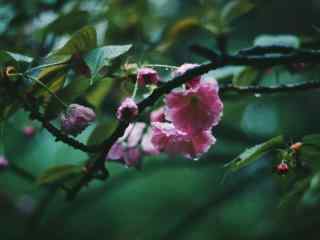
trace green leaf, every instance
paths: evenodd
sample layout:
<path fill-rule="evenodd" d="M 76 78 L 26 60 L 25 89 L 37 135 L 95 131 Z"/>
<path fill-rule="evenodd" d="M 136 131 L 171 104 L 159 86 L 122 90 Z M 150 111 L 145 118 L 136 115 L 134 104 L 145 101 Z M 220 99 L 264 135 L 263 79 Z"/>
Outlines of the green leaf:
<path fill-rule="evenodd" d="M 53 53 L 56 55 L 72 55 L 76 53 L 83 53 L 91 50 L 97 47 L 97 34 L 95 28 L 91 26 L 86 26 L 75 33 L 67 43 L 60 49 Z"/>
<path fill-rule="evenodd" d="M 78 165 L 69 164 L 65 164 L 67 165 L 57 166 L 48 169 L 42 174 L 41 174 L 37 180 L 38 185 L 44 185 L 57 183 L 69 180 L 72 178 L 77 177 L 82 174 L 82 166 Z"/>
<path fill-rule="evenodd" d="M 0 63 L 13 62 L 23 62 L 28 63 L 32 62 L 33 59 L 32 58 L 25 55 L 20 54 L 7 51 L 0 51 Z"/>
<path fill-rule="evenodd" d="M 312 135 L 308 135 L 304 137 L 303 136 L 302 143 L 305 145 L 311 145 L 318 146 L 320 149 L 320 134 L 310 134 Z"/>
<path fill-rule="evenodd" d="M 255 5 L 250 1 L 248 0 L 237 0 L 235 1 L 231 1 L 227 4 L 226 4 L 222 10 L 221 16 L 224 21 L 228 23 L 230 23 L 236 19 L 237 18 L 248 13 L 249 12 L 253 9 Z"/>
<path fill-rule="evenodd" d="M 92 77 L 92 83 L 96 78 L 98 74 L 98 73 L 102 68 L 104 66 L 109 63 L 109 61 L 118 57 L 124 54 L 128 51 L 129 51 L 132 46 L 133 45 L 109 45 L 111 46 L 106 46 L 99 48 L 94 49 L 89 52 L 84 56 L 84 60 L 90 69 Z"/>
<path fill-rule="evenodd" d="M 246 86 L 254 84 L 259 74 L 259 71 L 254 68 L 250 67 L 246 67 L 239 73 L 234 76 L 233 80 L 233 84 L 237 86 Z"/>
<path fill-rule="evenodd" d="M 300 44 L 300 40 L 298 37 L 291 35 L 261 35 L 255 39 L 254 44 L 256 46 L 263 46 L 261 47 L 270 46 L 282 46 L 286 47 L 299 48 Z"/>
<path fill-rule="evenodd" d="M 99 81 L 92 89 L 90 89 L 86 95 L 86 99 L 90 104 L 96 108 L 99 108 L 101 105 L 104 99 L 111 89 L 111 88 L 113 84 L 113 79 L 111 78 L 104 78 L 100 80 Z"/>
<path fill-rule="evenodd" d="M 246 150 L 241 154 L 229 163 L 224 166 L 228 168 L 232 171 L 237 171 L 262 157 L 263 155 L 272 150 L 284 144 L 284 140 L 282 136 L 278 136 L 278 137 L 273 138 L 268 141 L 250 148 Z"/>
<path fill-rule="evenodd" d="M 48 32 L 60 35 L 68 33 L 81 28 L 81 26 L 84 26 L 88 17 L 88 12 L 84 11 L 82 11 L 74 10 L 66 14 L 61 15 L 43 29 L 40 30 L 47 34 Z"/>
<path fill-rule="evenodd" d="M 68 85 L 64 88 L 57 92 L 57 94 L 56 94 L 64 103 L 69 104 L 73 102 L 74 100 L 80 96 L 89 88 L 90 84 L 88 79 L 83 77 L 74 80 Z M 62 112 L 64 110 L 64 106 L 58 101 L 54 98 L 51 98 L 51 100 L 48 105 L 45 111 L 45 117 L 49 120 L 54 118 L 58 116 L 58 114 Z"/>
<path fill-rule="evenodd" d="M 291 190 L 287 193 L 282 198 L 280 202 L 279 207 L 285 207 L 292 203 L 292 204 L 296 205 L 296 204 L 301 198 L 303 193 L 309 188 L 310 184 L 310 178 L 305 178 L 295 183 L 293 187 L 291 187 Z"/>
<path fill-rule="evenodd" d="M 102 123 L 98 124 L 94 130 L 92 132 L 87 142 L 88 145 L 93 145 L 102 143 L 106 138 L 108 138 L 115 129 L 117 126 L 117 121 L 114 119 L 109 119 Z"/>

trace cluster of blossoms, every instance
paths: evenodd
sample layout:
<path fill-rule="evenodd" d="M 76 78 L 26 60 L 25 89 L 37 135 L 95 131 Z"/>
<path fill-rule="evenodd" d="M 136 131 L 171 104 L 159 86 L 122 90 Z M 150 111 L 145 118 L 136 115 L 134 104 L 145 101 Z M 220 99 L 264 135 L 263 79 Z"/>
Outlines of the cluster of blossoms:
<path fill-rule="evenodd" d="M 150 115 L 151 128 L 146 128 L 146 123 L 140 123 L 130 124 L 124 135 L 112 147 L 107 157 L 108 160 L 120 160 L 128 166 L 136 165 L 141 157 L 141 150 L 146 153 L 151 154 L 157 154 L 161 152 L 165 152 L 169 154 L 181 154 L 185 157 L 195 159 L 199 157 L 209 149 L 212 144 L 216 141 L 212 134 L 212 128 L 218 124 L 222 115 L 223 108 L 223 104 L 219 97 L 219 88 L 217 83 L 214 79 L 208 80 L 203 79 L 202 76 L 197 76 L 187 82 L 183 88 L 174 90 L 164 97 L 165 106 L 153 111 Z M 130 121 L 137 116 L 139 110 L 137 105 L 132 98 L 126 98 L 121 104 L 117 112 L 117 118 L 121 121 Z M 147 84 L 158 84 L 160 78 L 158 74 L 155 70 L 148 68 L 143 68 L 138 71 L 137 77 L 138 85 L 143 86 Z M 183 64 L 172 74 L 176 76 L 182 75 L 187 71 L 199 65 L 194 64 Z"/>

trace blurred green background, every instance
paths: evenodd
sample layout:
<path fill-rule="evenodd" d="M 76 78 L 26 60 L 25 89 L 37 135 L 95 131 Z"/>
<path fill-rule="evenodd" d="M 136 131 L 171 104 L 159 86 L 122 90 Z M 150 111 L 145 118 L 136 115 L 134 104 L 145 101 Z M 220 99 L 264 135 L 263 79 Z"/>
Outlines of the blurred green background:
<path fill-rule="evenodd" d="M 278 160 L 268 155 L 254 164 L 234 174 L 227 175 L 223 165 L 247 148 L 275 136 L 282 134 L 292 141 L 305 135 L 320 132 L 319 91 L 255 96 L 232 95 L 224 98 L 225 110 L 221 124 L 213 130 L 218 143 L 197 162 L 165 156 L 145 157 L 142 171 L 109 164 L 111 176 L 106 182 L 94 182 L 71 202 L 66 202 L 64 192 L 51 188 L 38 187 L 34 182 L 33 176 L 37 176 L 49 167 L 61 164 L 82 162 L 86 159 L 86 155 L 54 140 L 44 129 L 32 139 L 26 139 L 20 130 L 30 123 L 27 114 L 21 111 L 16 114 L 5 124 L 1 141 L 4 153 L 10 161 L 10 169 L 0 172 L 0 239 L 122 239 L 239 239 L 319 239 L 320 209 L 319 201 L 308 204 L 297 203 L 284 207 L 278 207 L 284 194 L 284 184 L 282 179 L 274 174 L 272 169 Z M 100 44 L 133 44 L 127 62 L 178 65 L 188 61 L 201 63 L 203 59 L 194 56 L 187 47 L 196 42 L 216 50 L 215 34 L 197 26 L 197 21 L 213 25 L 214 13 L 229 1 L 197 0 L 68 0 L 6 0 L 0 2 L 0 49 L 23 53 L 30 56 L 43 56 L 64 43 L 72 34 L 85 25 L 92 25 L 96 27 Z M 264 34 L 292 34 L 304 39 L 305 46 L 317 48 L 320 43 L 314 26 L 320 26 L 320 0 L 262 0 L 254 2 L 256 8 L 232 22 L 228 35 L 230 51 L 251 46 L 256 36 Z M 320 80 L 316 72 L 298 73 L 275 67 L 263 80 L 268 83 Z M 123 93 L 116 85 L 112 95 L 106 98 L 103 105 L 103 114 L 112 117 Z M 80 139 L 84 141 L 92 130 L 94 125 L 81 134 Z"/>

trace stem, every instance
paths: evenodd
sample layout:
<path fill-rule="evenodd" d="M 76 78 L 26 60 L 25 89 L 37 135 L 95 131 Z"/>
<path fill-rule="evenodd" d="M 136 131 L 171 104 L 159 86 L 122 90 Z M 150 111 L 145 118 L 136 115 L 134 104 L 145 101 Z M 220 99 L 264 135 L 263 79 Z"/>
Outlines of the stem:
<path fill-rule="evenodd" d="M 50 67 L 59 66 L 67 65 L 67 63 L 70 60 L 65 61 L 56 63 L 46 64 L 34 67 L 29 69 L 25 71 L 25 74 L 29 73 L 33 71 L 39 70 Z"/>

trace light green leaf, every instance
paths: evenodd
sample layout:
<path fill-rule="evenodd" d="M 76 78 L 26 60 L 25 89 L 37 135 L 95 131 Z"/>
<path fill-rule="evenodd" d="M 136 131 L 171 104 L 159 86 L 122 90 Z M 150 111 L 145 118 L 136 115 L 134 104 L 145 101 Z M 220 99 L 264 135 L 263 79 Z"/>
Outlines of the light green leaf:
<path fill-rule="evenodd" d="M 132 46 L 133 45 L 109 45 L 111 46 L 106 46 L 99 48 L 94 49 L 89 52 L 84 56 L 84 60 L 90 69 L 92 77 L 92 83 L 96 78 L 98 73 L 104 65 L 105 66 L 111 60 L 116 58 L 124 54 L 128 51 L 129 51 Z"/>
<path fill-rule="evenodd" d="M 0 51 L 0 63 L 11 62 L 24 62 L 28 63 L 32 62 L 33 59 L 32 58 L 25 55 L 20 54 L 7 51 Z"/>
<path fill-rule="evenodd" d="M 83 53 L 91 50 L 97 47 L 97 34 L 95 28 L 91 26 L 86 26 L 74 34 L 71 38 L 61 49 L 57 50 L 54 54 L 61 55 L 72 55 L 76 53 Z"/>
<path fill-rule="evenodd" d="M 69 164 L 65 164 L 67 165 L 57 166 L 48 169 L 42 174 L 41 174 L 37 180 L 38 185 L 44 185 L 58 183 L 68 180 L 72 178 L 77 177 L 82 174 L 82 166 Z"/>
<path fill-rule="evenodd" d="M 300 44 L 300 40 L 298 37 L 291 35 L 261 35 L 255 39 L 254 44 L 256 46 L 263 46 L 261 47 L 270 46 L 282 46 L 286 47 L 299 48 Z"/>
<path fill-rule="evenodd" d="M 243 71 L 246 68 L 242 66 L 226 66 L 228 67 L 224 67 L 217 69 L 209 71 L 208 73 L 203 76 L 206 78 L 214 78 L 220 81 L 226 80 L 231 78 L 231 79 L 236 75 Z"/>
<path fill-rule="evenodd" d="M 278 136 L 278 137 L 273 138 L 268 141 L 250 148 L 246 150 L 241 154 L 229 163 L 224 166 L 228 168 L 232 171 L 237 171 L 262 157 L 263 155 L 272 150 L 276 149 L 276 148 L 281 146 L 284 144 L 284 140 L 282 136 Z"/>

